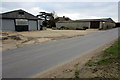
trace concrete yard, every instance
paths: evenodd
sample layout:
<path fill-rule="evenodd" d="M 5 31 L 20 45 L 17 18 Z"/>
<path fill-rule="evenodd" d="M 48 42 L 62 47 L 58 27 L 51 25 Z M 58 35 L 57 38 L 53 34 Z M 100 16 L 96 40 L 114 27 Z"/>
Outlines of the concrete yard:
<path fill-rule="evenodd" d="M 74 37 L 79 36 L 83 36 L 90 33 L 94 32 L 98 32 L 98 30 L 96 29 L 80 30 L 56 30 L 46 29 L 48 30 L 38 31 L 29 31 L 21 32 L 17 32 L 3 31 L 1 35 L 2 43 L 2 49 L 3 51 L 17 48 L 22 47 L 26 45 L 38 44 L 41 43 L 50 41 L 54 41 L 62 39 Z"/>

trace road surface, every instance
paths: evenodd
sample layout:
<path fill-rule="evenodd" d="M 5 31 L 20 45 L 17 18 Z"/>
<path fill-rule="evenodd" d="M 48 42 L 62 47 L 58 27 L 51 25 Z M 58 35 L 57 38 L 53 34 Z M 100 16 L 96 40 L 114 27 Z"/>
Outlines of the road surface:
<path fill-rule="evenodd" d="M 2 71 L 3 69 L 2 77 L 5 78 L 28 78 L 42 72 L 47 70 L 57 65 L 61 64 L 85 53 L 95 49 L 100 46 L 104 44 L 117 38 L 118 38 L 118 28 L 114 29 L 103 31 L 93 33 L 83 36 L 67 39 L 50 42 L 42 43 L 43 44 L 38 44 L 31 46 L 27 46 L 20 48 L 19 48 L 12 50 L 4 51 L 2 55 L 3 60 L 2 61 Z"/>

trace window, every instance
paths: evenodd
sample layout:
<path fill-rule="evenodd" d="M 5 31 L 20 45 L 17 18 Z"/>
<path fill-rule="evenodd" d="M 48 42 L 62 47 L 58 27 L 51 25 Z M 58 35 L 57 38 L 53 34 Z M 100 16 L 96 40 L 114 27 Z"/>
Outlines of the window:
<path fill-rule="evenodd" d="M 17 19 L 15 20 L 16 24 L 17 25 L 28 25 L 28 20 L 26 19 Z"/>
<path fill-rule="evenodd" d="M 20 11 L 22 12 L 19 12 L 20 15 L 24 15 L 24 12 Z"/>

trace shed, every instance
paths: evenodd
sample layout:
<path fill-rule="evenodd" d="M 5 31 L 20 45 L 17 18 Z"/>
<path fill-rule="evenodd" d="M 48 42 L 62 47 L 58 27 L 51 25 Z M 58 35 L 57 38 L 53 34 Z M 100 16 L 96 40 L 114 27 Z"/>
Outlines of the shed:
<path fill-rule="evenodd" d="M 73 29 L 86 27 L 90 29 L 106 29 L 115 27 L 115 22 L 110 18 L 104 18 L 100 19 L 85 19 L 70 21 L 64 21 L 60 22 L 60 21 L 56 23 L 56 26 L 59 27 L 63 26 L 66 27 Z"/>
<path fill-rule="evenodd" d="M 39 30 L 40 29 L 40 25 L 39 22 L 40 24 L 40 19 L 37 19 L 39 18 L 25 11 L 20 9 L 21 10 L 16 10 L 4 13 L 0 14 L 2 22 L 1 29 L 3 30 L 18 31 L 24 31 L 35 30 Z"/>

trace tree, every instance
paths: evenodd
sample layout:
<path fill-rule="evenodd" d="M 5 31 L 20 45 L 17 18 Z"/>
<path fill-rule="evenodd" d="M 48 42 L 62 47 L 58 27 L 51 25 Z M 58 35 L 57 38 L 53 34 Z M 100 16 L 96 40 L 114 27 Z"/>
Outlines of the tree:
<path fill-rule="evenodd" d="M 45 27 L 50 27 L 48 28 L 56 27 L 54 17 L 55 12 L 53 13 L 40 12 L 40 15 L 37 15 L 38 17 L 44 20 L 42 25 Z"/>

